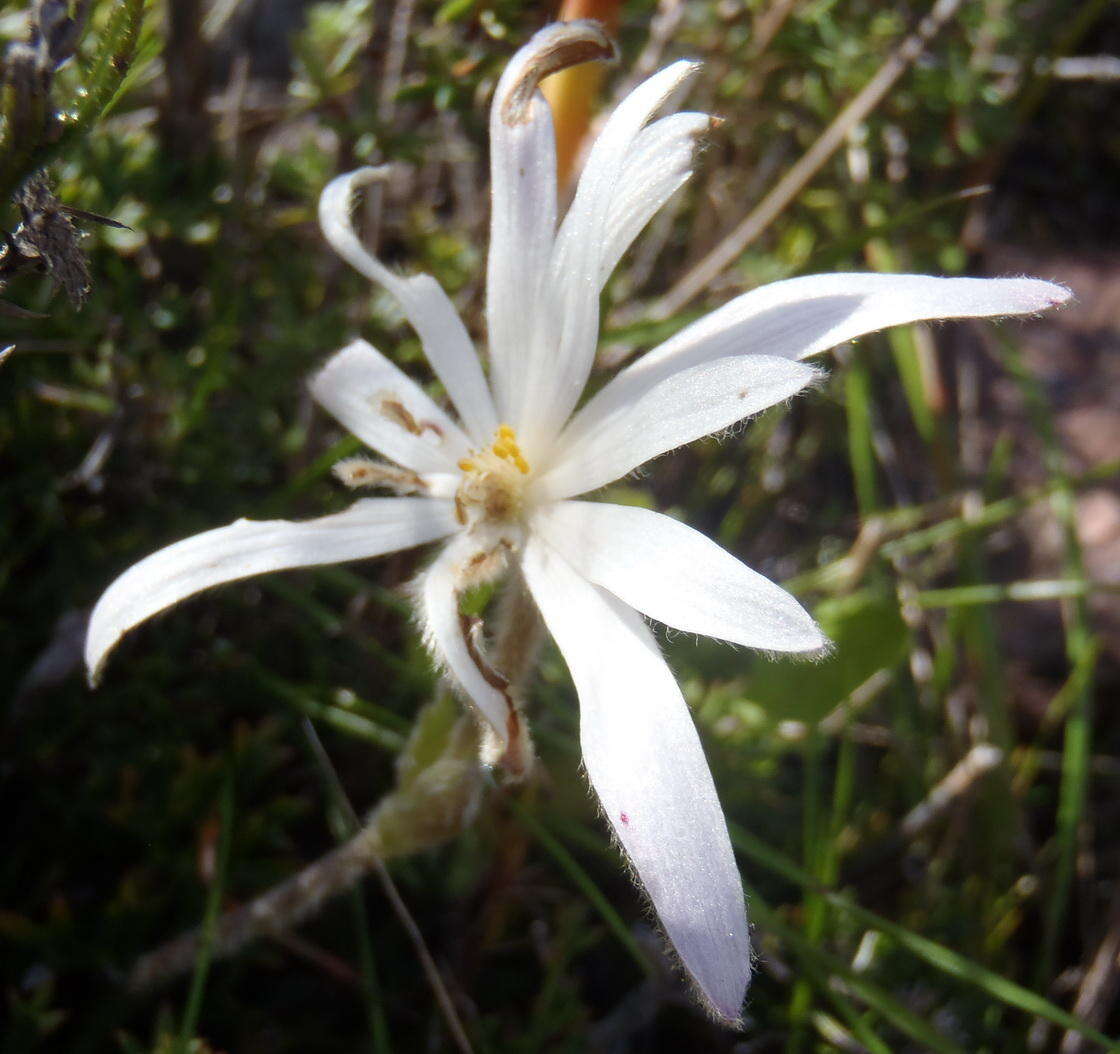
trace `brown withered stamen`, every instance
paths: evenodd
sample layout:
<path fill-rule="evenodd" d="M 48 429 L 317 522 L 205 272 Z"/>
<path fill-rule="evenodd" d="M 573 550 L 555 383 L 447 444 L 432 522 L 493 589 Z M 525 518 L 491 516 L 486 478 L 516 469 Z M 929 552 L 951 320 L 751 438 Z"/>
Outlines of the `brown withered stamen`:
<path fill-rule="evenodd" d="M 480 618 L 460 613 L 460 630 L 469 655 L 487 684 L 501 695 L 506 705 L 506 725 L 507 747 L 498 762 L 515 781 L 525 777 L 532 762 L 532 752 L 529 746 L 520 708 L 514 696 L 510 681 L 490 664 L 482 651 L 483 624 Z"/>
<path fill-rule="evenodd" d="M 391 395 L 385 395 L 380 398 L 379 408 L 382 414 L 393 421 L 412 435 L 421 436 L 427 431 L 431 431 L 442 439 L 444 435 L 443 429 L 433 421 L 419 420 L 408 410 L 400 400 Z"/>
<path fill-rule="evenodd" d="M 418 474 L 412 471 L 362 457 L 347 458 L 335 464 L 332 470 L 335 477 L 348 487 L 385 487 L 401 494 L 421 493 L 427 490 L 427 484 Z"/>

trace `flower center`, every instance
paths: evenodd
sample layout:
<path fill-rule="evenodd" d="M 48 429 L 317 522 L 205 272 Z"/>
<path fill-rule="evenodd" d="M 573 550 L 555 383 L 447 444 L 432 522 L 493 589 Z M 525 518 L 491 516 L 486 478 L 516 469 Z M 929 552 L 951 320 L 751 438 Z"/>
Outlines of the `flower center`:
<path fill-rule="evenodd" d="M 499 426 L 491 445 L 459 461 L 458 468 L 464 474 L 455 497 L 457 519 L 465 526 L 510 524 L 518 520 L 522 512 L 525 484 L 530 473 L 530 467 L 519 447 L 514 430 L 508 424 Z"/>

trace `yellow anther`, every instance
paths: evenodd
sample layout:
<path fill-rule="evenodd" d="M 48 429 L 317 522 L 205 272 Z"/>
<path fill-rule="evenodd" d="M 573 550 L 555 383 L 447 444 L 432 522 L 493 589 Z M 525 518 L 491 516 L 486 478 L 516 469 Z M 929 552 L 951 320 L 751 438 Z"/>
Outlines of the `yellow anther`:
<path fill-rule="evenodd" d="M 462 459 L 458 463 L 459 470 L 468 474 L 484 474 L 496 467 L 493 461 L 487 461 L 492 458 L 512 464 L 521 475 L 530 474 L 530 467 L 522 453 L 513 428 L 507 424 L 500 424 L 497 430 L 494 439 L 489 447 L 479 451 L 471 451 L 471 457 Z"/>

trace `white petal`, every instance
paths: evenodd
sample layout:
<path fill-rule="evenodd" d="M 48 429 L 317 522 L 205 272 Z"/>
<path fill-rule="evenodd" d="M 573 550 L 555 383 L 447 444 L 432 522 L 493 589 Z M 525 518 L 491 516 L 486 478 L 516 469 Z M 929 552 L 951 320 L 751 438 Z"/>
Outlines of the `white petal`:
<path fill-rule="evenodd" d="M 470 443 L 456 424 L 410 378 L 366 341 L 356 340 L 335 354 L 310 382 L 311 391 L 316 400 L 352 433 L 373 449 L 401 465 L 418 472 L 446 473 L 455 471 L 457 462 L 469 452 Z"/>
<path fill-rule="evenodd" d="M 352 197 L 356 188 L 385 177 L 388 170 L 384 167 L 362 169 L 337 177 L 323 191 L 319 204 L 320 223 L 325 236 L 338 253 L 369 279 L 382 286 L 396 298 L 409 322 L 420 338 L 427 358 L 467 428 L 477 443 L 488 442 L 498 423 L 492 399 L 474 346 L 454 306 L 438 283 L 429 275 L 399 276 L 387 269 L 363 246 L 351 222 Z"/>
<path fill-rule="evenodd" d="M 568 665 L 579 696 L 581 744 L 586 771 L 606 814 L 678 955 L 710 1007 L 725 1021 L 737 1020 L 750 974 L 750 945 L 743 894 L 718 797 L 691 718 L 679 688 L 642 619 L 613 596 L 581 578 L 564 560 L 538 539 L 531 539 L 524 553 L 523 568 L 533 596 Z"/>
<path fill-rule="evenodd" d="M 561 554 L 576 571 L 646 615 L 678 629 L 768 651 L 797 653 L 820 652 L 828 642 L 809 615 L 788 592 L 754 571 L 699 532 L 667 516 L 646 509 L 602 503 L 567 501 L 543 507 L 534 515 L 532 528 Z"/>
<path fill-rule="evenodd" d="M 95 682 L 109 652 L 127 631 L 164 609 L 209 587 L 267 572 L 367 558 L 419 545 L 448 535 L 457 529 L 453 502 L 421 498 L 382 498 L 360 500 L 344 512 L 305 522 L 242 520 L 174 543 L 135 564 L 114 581 L 97 602 L 91 617 L 84 649 L 91 682 Z"/>
<path fill-rule="evenodd" d="M 555 233 L 557 204 L 555 140 L 550 108 L 536 86 L 545 76 L 580 62 L 613 57 L 613 46 L 598 25 L 588 22 L 555 23 L 538 32 L 509 62 L 497 86 L 490 115 L 491 181 L 491 229 L 487 281 L 487 321 L 495 392 L 503 418 L 517 424 L 515 409 L 521 405 L 532 360 L 547 353 L 543 300 Z"/>
<path fill-rule="evenodd" d="M 688 326 L 618 376 L 638 385 L 647 369 L 670 364 L 677 369 L 708 359 L 751 352 L 800 360 L 860 336 L 892 326 L 926 320 L 1034 314 L 1065 302 L 1071 294 L 1062 285 L 1027 278 L 1003 279 L 943 278 L 916 275 L 854 274 L 806 276 L 773 283 L 748 292 Z"/>
<path fill-rule="evenodd" d="M 614 204 L 626 166 L 646 122 L 699 67 L 692 63 L 680 60 L 643 82 L 614 110 L 591 149 L 574 198 L 558 234 L 548 277 L 549 326 L 554 329 L 546 354 L 536 357 L 534 375 L 527 385 L 525 401 L 515 406 L 515 426 L 530 448 L 543 445 L 559 431 L 577 401 L 589 374 L 597 345 L 602 263 Z"/>
<path fill-rule="evenodd" d="M 604 285 L 620 259 L 649 221 L 690 176 L 698 139 L 711 128 L 711 119 L 707 114 L 689 113 L 674 114 L 656 121 L 641 131 L 626 162 L 610 212 L 607 236 L 601 243 L 602 256 L 599 269 L 600 288 Z"/>
<path fill-rule="evenodd" d="M 464 580 L 463 566 L 479 552 L 469 535 L 463 534 L 450 543 L 420 578 L 416 592 L 420 617 L 428 647 L 447 672 L 453 682 L 486 720 L 503 746 L 509 741 L 508 723 L 518 718 L 504 677 L 489 665 L 472 636 L 470 620 L 460 613 L 460 582 Z"/>
<path fill-rule="evenodd" d="M 542 500 L 559 500 L 591 491 L 622 476 L 652 458 L 694 440 L 726 428 L 796 394 L 819 377 L 817 370 L 799 363 L 767 356 L 740 355 L 703 363 L 679 372 L 660 371 L 658 382 L 643 388 L 631 402 L 615 398 L 617 379 L 606 386 L 575 417 L 557 442 L 557 462 L 537 481 L 537 493 Z"/>

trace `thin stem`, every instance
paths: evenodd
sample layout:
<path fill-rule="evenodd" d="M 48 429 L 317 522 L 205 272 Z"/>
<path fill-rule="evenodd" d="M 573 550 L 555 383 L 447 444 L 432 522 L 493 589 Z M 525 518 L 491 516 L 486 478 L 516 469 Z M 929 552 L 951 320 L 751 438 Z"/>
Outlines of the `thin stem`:
<path fill-rule="evenodd" d="M 399 758 L 397 788 L 381 800 L 364 825 L 354 836 L 296 874 L 252 900 L 220 917 L 214 927 L 211 948 L 212 956 L 230 956 L 259 936 L 285 932 L 319 910 L 329 900 L 352 887 L 379 862 L 440 844 L 459 833 L 476 808 L 480 786 L 477 737 L 472 720 L 458 715 L 458 703 L 442 695 L 420 712 L 413 733 Z M 187 932 L 140 958 L 128 979 L 133 990 L 148 988 L 191 969 L 204 936 L 198 929 Z"/>
<path fill-rule="evenodd" d="M 223 783 L 219 805 L 220 835 L 215 870 L 207 899 L 200 939 L 197 943 L 192 981 L 179 1036 L 178 1049 L 183 1054 L 187 1054 L 197 1026 L 213 951 L 230 850 L 233 818 L 234 788 L 234 769 L 230 764 Z"/>
<path fill-rule="evenodd" d="M 513 569 L 509 575 L 499 603 L 494 649 L 495 663 L 515 692 L 523 689 L 534 668 L 543 638 L 543 625 L 537 608 L 530 595 L 520 571 Z"/>
<path fill-rule="evenodd" d="M 362 988 L 367 1002 L 368 1022 L 373 1049 L 379 1054 L 388 1054 L 391 1048 L 387 1024 L 379 996 L 379 987 L 369 934 L 368 916 L 364 897 L 360 886 L 355 886 L 350 892 L 352 910 L 359 937 L 359 950 L 362 972 Z M 312 721 L 305 717 L 301 723 L 302 731 L 337 810 L 332 818 L 337 839 L 343 841 L 360 830 L 361 822 L 346 793 L 336 770 Z"/>
<path fill-rule="evenodd" d="M 473 1054 L 471 1045 L 446 986 L 420 929 L 400 894 L 399 890 L 383 862 L 376 857 L 371 860 L 373 870 L 380 882 L 392 909 L 409 937 L 450 1032 L 458 1048 L 466 1054 Z M 336 801 L 346 814 L 351 835 L 361 828 L 361 822 L 345 791 L 334 766 L 312 722 L 305 718 L 302 724 L 303 731 L 322 769 L 328 778 Z"/>

